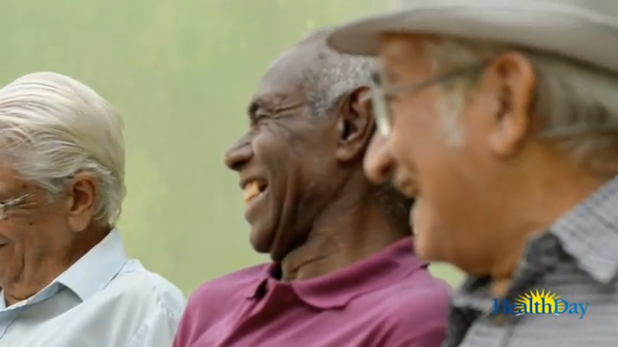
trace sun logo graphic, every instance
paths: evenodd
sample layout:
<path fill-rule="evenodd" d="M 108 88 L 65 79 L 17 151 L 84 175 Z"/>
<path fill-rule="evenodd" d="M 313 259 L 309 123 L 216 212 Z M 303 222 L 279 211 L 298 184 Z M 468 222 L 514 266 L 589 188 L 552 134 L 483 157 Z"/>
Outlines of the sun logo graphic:
<path fill-rule="evenodd" d="M 550 291 L 541 290 L 543 291 L 536 290 L 520 295 L 515 301 L 519 314 L 549 314 L 560 315 L 565 312 L 566 301 L 560 299 L 560 296 Z"/>
<path fill-rule="evenodd" d="M 494 314 L 504 314 L 517 316 L 526 315 L 554 315 L 558 316 L 567 315 L 578 315 L 581 320 L 584 317 L 590 305 L 587 303 L 581 303 L 569 302 L 553 292 L 544 290 L 532 290 L 519 296 L 511 302 L 507 299 L 494 299 Z"/>

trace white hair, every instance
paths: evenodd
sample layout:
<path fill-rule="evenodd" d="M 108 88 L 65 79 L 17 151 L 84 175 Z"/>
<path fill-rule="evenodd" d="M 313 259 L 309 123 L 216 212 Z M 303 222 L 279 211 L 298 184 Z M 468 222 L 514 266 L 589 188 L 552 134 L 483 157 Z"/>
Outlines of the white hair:
<path fill-rule="evenodd" d="M 480 64 L 504 52 L 512 50 L 520 52 L 529 60 L 536 72 L 537 82 L 535 100 L 532 111 L 534 117 L 543 127 L 537 135 L 543 138 L 559 140 L 581 158 L 599 154 L 618 148 L 618 74 L 596 68 L 559 56 L 526 49 L 515 48 L 493 43 L 468 41 L 455 39 L 445 39 L 437 41 L 427 41 L 425 48 L 434 65 L 436 72 L 464 68 Z M 447 120 L 450 130 L 457 129 L 458 120 L 454 116 L 461 114 L 467 92 L 473 88 L 479 76 L 466 79 L 454 79 L 445 85 L 440 106 L 443 116 Z"/>
<path fill-rule="evenodd" d="M 360 56 L 341 54 L 329 48 L 326 42 L 326 37 L 333 30 L 332 26 L 316 30 L 301 40 L 298 44 L 307 44 L 312 43 L 316 45 L 317 57 L 303 74 L 304 83 L 307 90 L 308 108 L 310 114 L 316 117 L 327 117 L 336 103 L 345 94 L 362 87 L 368 87 L 371 83 L 371 76 L 374 59 Z"/>
<path fill-rule="evenodd" d="M 114 225 L 120 215 L 122 202 L 126 194 L 124 178 L 125 170 L 125 157 L 123 133 L 123 121 L 109 103 L 89 87 L 67 76 L 48 72 L 40 72 L 22 76 L 0 90 L 0 137 L 3 146 L 1 154 L 10 158 L 7 164 L 19 174 L 22 179 L 36 183 L 53 194 L 64 188 L 68 178 L 79 172 L 88 172 L 95 176 L 99 183 L 99 195 L 95 207 L 95 218 Z"/>

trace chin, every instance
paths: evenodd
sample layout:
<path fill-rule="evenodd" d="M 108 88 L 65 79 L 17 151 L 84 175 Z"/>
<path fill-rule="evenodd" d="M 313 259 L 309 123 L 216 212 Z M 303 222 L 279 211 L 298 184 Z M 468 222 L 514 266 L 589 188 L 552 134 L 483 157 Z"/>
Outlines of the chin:
<path fill-rule="evenodd" d="M 249 239 L 253 249 L 258 253 L 263 254 L 270 254 L 273 261 L 277 261 L 274 256 L 276 256 L 276 249 L 279 242 L 277 235 L 277 230 L 274 224 L 269 218 L 261 218 L 261 219 L 251 224 Z"/>
<path fill-rule="evenodd" d="M 254 250 L 259 253 L 269 253 L 272 246 L 273 237 L 270 236 L 271 233 L 265 233 L 255 229 L 256 228 L 252 228 L 250 235 L 250 242 Z"/>
<path fill-rule="evenodd" d="M 444 254 L 441 247 L 437 244 L 428 240 L 424 240 L 416 235 L 415 239 L 414 244 L 415 255 L 419 258 L 426 261 L 446 261 Z"/>

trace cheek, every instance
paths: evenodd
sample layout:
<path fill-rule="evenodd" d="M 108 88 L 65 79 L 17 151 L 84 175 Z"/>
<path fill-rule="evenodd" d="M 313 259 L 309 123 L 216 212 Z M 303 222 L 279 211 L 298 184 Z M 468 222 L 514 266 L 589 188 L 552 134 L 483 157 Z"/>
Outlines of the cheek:
<path fill-rule="evenodd" d="M 25 252 L 38 252 L 43 248 L 50 246 L 57 241 L 57 234 L 50 235 L 50 230 L 57 230 L 32 218 L 29 218 L 14 218 L 0 222 L 0 237 L 3 241 L 7 241 L 13 255 L 19 255 Z"/>
<path fill-rule="evenodd" d="M 441 153 L 445 150 L 445 145 L 444 130 L 439 118 L 431 112 L 424 113 L 420 112 L 404 112 L 396 116 L 390 141 L 390 149 L 397 162 L 407 171 L 422 179 L 422 176 L 431 176 L 435 175 L 435 171 L 439 169 L 439 161 Z"/>
<path fill-rule="evenodd" d="M 261 125 L 260 129 L 254 134 L 250 140 L 254 155 L 258 162 L 270 162 L 279 158 L 283 159 L 289 157 L 289 151 L 295 147 L 295 138 L 290 133 L 288 129 L 278 124 L 272 123 Z"/>
<path fill-rule="evenodd" d="M 449 243 L 457 231 L 457 226 L 465 216 L 461 211 L 469 196 L 461 186 L 461 182 L 459 178 L 459 162 L 460 150 L 449 145 L 441 118 L 431 114 L 411 115 L 399 120 L 399 124 L 394 129 L 391 140 L 391 147 L 393 155 L 404 170 L 412 174 L 418 187 L 418 195 L 411 217 L 411 221 L 417 236 L 416 247 L 420 257 L 431 260 L 442 260 Z"/>
<path fill-rule="evenodd" d="M 248 171 L 252 171 L 262 176 L 263 174 L 269 185 L 275 184 L 272 180 L 276 179 L 283 170 L 285 163 L 289 161 L 286 151 L 286 147 L 281 139 L 281 135 L 268 129 L 264 129 L 253 137 L 250 144 L 253 152 L 253 156 L 247 164 Z"/>
<path fill-rule="evenodd" d="M 7 244 L 1 247 L 0 248 L 0 275 L 4 276 L 12 273 L 22 266 L 27 249 L 29 244 L 27 235 L 28 231 L 17 225 L 10 220 L 0 221 L 0 241 Z"/>
<path fill-rule="evenodd" d="M 29 244 L 37 243 L 48 244 L 53 244 L 58 240 L 62 240 L 61 233 L 53 233 L 52 230 L 67 230 L 67 217 L 63 210 L 65 206 L 63 202 L 58 202 L 53 204 L 48 204 L 44 203 L 30 209 L 25 209 L 13 212 L 9 218 L 0 222 L 0 237 L 4 237 L 16 243 Z"/>
<path fill-rule="evenodd" d="M 16 243 L 22 242 L 29 235 L 28 231 L 36 228 L 37 221 L 36 218 L 38 210 L 30 206 L 27 207 L 14 209 L 7 213 L 6 218 L 0 220 L 0 238 Z"/>
<path fill-rule="evenodd" d="M 13 244 L 21 242 L 24 238 L 24 234 L 20 230 L 22 226 L 18 225 L 9 218 L 0 221 L 0 241 L 4 242 L 8 242 Z"/>

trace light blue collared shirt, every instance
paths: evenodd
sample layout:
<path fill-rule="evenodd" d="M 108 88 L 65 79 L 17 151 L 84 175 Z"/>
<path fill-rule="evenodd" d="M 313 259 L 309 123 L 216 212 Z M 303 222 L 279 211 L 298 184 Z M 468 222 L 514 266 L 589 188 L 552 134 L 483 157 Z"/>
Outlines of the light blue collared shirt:
<path fill-rule="evenodd" d="M 5 347 L 170 347 L 185 305 L 185 300 L 181 291 L 162 277 L 145 269 L 138 260 L 128 259 L 120 233 L 115 229 L 103 240 L 45 288 L 28 299 L 6 308 L 3 292 L 0 298 L 0 346 Z"/>

